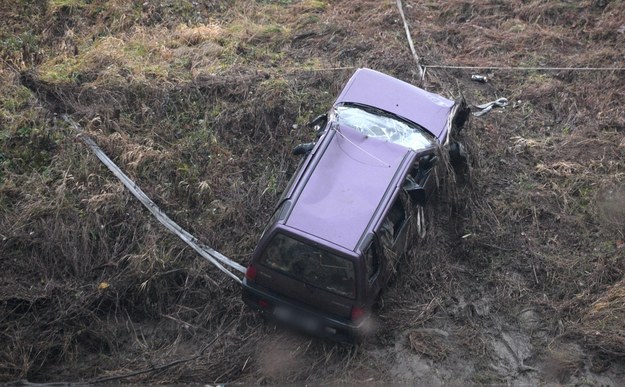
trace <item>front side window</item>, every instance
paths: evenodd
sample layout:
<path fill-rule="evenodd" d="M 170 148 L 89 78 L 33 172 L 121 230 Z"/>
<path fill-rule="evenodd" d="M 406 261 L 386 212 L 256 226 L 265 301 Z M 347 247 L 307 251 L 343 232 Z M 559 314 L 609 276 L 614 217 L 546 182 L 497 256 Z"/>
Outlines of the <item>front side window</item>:
<path fill-rule="evenodd" d="M 357 104 L 344 104 L 336 107 L 334 112 L 339 123 L 353 128 L 370 137 L 382 139 L 401 145 L 416 151 L 428 148 L 434 145 L 434 141 L 433 136 L 417 125 L 413 124 L 385 111 L 369 106 Z"/>
<path fill-rule="evenodd" d="M 346 297 L 355 298 L 355 271 L 353 262 L 322 249 L 314 247 L 280 233 L 275 235 L 263 253 L 260 262 L 268 267 L 312 286 Z"/>

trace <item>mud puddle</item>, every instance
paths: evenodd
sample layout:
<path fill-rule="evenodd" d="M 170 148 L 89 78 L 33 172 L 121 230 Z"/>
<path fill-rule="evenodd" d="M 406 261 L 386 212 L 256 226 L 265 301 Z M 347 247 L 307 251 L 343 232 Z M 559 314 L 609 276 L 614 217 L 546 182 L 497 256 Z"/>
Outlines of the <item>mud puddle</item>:
<path fill-rule="evenodd" d="M 442 384 L 461 384 L 470 383 L 519 385 L 558 384 L 616 386 L 625 385 L 625 369 L 614 364 L 601 372 L 592 372 L 593 359 L 578 345 L 557 336 L 540 313 L 532 308 L 525 308 L 519 312 L 515 321 L 509 321 L 509 315 L 498 313 L 492 296 L 483 294 L 473 300 L 469 301 L 462 296 L 455 297 L 456 304 L 438 309 L 434 317 L 423 328 L 406 330 L 397 333 L 392 347 L 371 349 L 370 355 L 387 370 L 389 380 L 429 385 Z"/>

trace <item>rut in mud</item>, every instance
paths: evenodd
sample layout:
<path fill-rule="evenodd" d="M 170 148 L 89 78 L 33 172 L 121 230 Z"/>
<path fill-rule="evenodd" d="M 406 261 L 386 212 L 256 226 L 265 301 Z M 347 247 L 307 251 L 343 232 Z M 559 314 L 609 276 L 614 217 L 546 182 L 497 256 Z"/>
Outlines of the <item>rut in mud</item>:
<path fill-rule="evenodd" d="M 0 263 L 0 381 L 91 381 L 114 377 L 131 382 L 240 382 L 256 383 L 384 381 L 508 383 L 623 383 L 625 270 L 625 82 L 622 72 L 464 70 L 429 68 L 422 82 L 410 53 L 395 1 L 157 1 L 9 0 L 0 5 L 0 56 Z M 378 334 L 356 347 L 290 335 L 259 319 L 241 304 L 238 287 L 211 267 L 154 221 L 85 147 L 71 138 L 69 129 L 55 114 L 70 113 L 100 145 L 176 222 L 211 246 L 245 265 L 265 222 L 297 162 L 291 147 L 314 137 L 303 125 L 328 107 L 355 67 L 371 67 L 451 98 L 462 95 L 474 105 L 506 96 L 512 104 L 473 121 L 465 134 L 472 156 L 471 179 L 462 183 L 440 176 L 441 198 L 428 209 L 428 237 L 409 256 L 376 307 Z M 625 67 L 625 6 L 617 1 L 475 3 L 457 0 L 444 3 L 403 1 L 416 49 L 425 64 L 544 67 Z M 488 77 L 486 84 L 470 81 L 475 73 Z"/>

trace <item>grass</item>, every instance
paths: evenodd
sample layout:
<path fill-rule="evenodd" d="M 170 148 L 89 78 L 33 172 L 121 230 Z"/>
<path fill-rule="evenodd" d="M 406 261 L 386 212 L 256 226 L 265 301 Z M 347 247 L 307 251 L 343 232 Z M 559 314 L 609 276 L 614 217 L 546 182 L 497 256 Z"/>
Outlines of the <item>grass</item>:
<path fill-rule="evenodd" d="M 599 356 L 617 367 L 622 361 L 623 248 L 616 247 L 625 234 L 621 187 L 625 181 L 620 120 L 625 86 L 618 74 L 528 73 L 496 73 L 489 84 L 473 84 L 467 72 L 433 69 L 421 86 L 448 95 L 463 94 L 473 104 L 504 96 L 520 104 L 475 120 L 467 134 L 474 145 L 473 181 L 431 208 L 429 235 L 385 295 L 379 313 L 383 330 L 375 340 L 353 350 L 329 343 L 285 337 L 247 311 L 239 301 L 238 289 L 157 225 L 88 151 L 74 141 L 72 132 L 49 109 L 65 108 L 99 144 L 170 216 L 209 245 L 246 264 L 264 224 L 298 160 L 290 156 L 290 148 L 315 136 L 302 126 L 328 108 L 353 70 L 315 71 L 320 68 L 366 65 L 419 84 L 393 4 L 362 0 L 353 3 L 317 1 L 193 2 L 180 1 L 148 2 L 56 0 L 45 11 L 30 3 L 26 8 L 0 6 L 6 25 L 0 27 L 0 55 L 11 67 L 0 65 L 0 257 L 4 270 L 0 282 L 0 328 L 9 340 L 0 352 L 0 381 L 86 381 L 166 363 L 195 352 L 218 335 L 208 355 L 158 373 L 146 373 L 123 381 L 157 383 L 188 382 L 307 383 L 362 380 L 361 375 L 372 375 L 374 381 L 391 381 L 392 358 L 404 349 L 428 356 L 438 368 L 458 353 L 470 354 L 464 361 L 489 366 L 489 340 L 504 321 L 512 327 L 519 308 L 535 309 L 545 333 L 532 338 L 538 360 L 553 339 L 567 337 L 583 347 L 588 359 Z M 622 25 L 623 11 L 612 2 L 605 9 L 539 3 L 477 7 L 460 2 L 416 4 L 405 8 L 421 55 L 430 63 L 491 64 L 584 63 L 607 65 L 618 57 L 623 35 L 606 33 Z M 462 345 L 440 340 L 432 351 L 422 333 L 407 338 L 405 329 L 438 328 L 446 323 L 470 333 Z M 307 365 L 273 373 L 261 367 L 276 354 L 258 354 L 268 343 Z M 491 383 L 509 379 L 499 372 L 477 366 L 471 382 Z M 36 93 L 20 85 L 20 70 L 35 68 Z M 471 304 L 491 297 L 490 313 L 476 316 L 469 313 Z M 570 360 L 563 362 L 562 383 L 574 383 Z M 383 361 L 371 356 L 383 352 Z"/>
<path fill-rule="evenodd" d="M 124 84 L 128 82 L 144 83 L 149 80 L 163 81 L 176 80 L 180 77 L 186 77 L 187 72 L 182 70 L 181 62 L 174 61 L 172 55 L 163 47 L 166 43 L 164 36 L 149 36 L 141 29 L 123 39 L 108 37 L 97 40 L 92 46 L 84 50 L 78 57 L 64 57 L 52 59 L 49 63 L 44 63 L 42 67 L 44 71 L 40 72 L 41 80 L 52 83 L 59 83 L 68 82 L 79 83 L 89 80 L 94 87 L 102 86 L 108 82 Z"/>
<path fill-rule="evenodd" d="M 588 309 L 583 317 L 582 323 L 579 329 L 589 340 L 591 344 L 597 346 L 606 352 L 621 357 L 625 355 L 623 350 L 625 343 L 625 330 L 623 329 L 622 322 L 625 317 L 625 309 L 622 307 L 625 302 L 625 281 L 620 281 L 608 289 L 603 296 L 595 301 Z"/>
<path fill-rule="evenodd" d="M 49 6 L 53 8 L 53 9 L 65 7 L 74 8 L 81 8 L 85 6 L 87 2 L 83 0 L 50 0 L 49 2 Z"/>
<path fill-rule="evenodd" d="M 41 78 L 45 81 L 57 83 L 90 80 L 96 87 L 103 82 L 145 82 L 151 80 L 178 82 L 188 80 L 193 76 L 228 71 L 229 67 L 252 62 L 262 62 L 270 66 L 278 66 L 285 61 L 283 48 L 290 36 L 289 27 L 283 23 L 284 19 L 279 6 L 274 4 L 266 4 L 248 15 L 246 6 L 238 15 L 234 9 L 232 19 L 229 23 L 181 23 L 169 28 L 147 28 L 137 25 L 113 36 L 107 34 L 91 41 L 82 41 L 78 56 L 62 55 L 52 57 L 41 66 Z M 112 7 L 106 11 L 112 15 L 113 20 L 124 17 L 115 13 L 116 9 Z M 93 36 L 101 35 L 100 28 L 93 31 Z"/>

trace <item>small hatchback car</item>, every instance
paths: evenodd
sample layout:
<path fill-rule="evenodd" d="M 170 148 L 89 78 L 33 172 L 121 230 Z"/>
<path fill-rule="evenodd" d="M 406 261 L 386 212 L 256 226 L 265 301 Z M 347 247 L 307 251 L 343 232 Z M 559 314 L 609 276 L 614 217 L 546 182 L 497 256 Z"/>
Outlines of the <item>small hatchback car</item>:
<path fill-rule="evenodd" d="M 431 175 L 442 149 L 451 153 L 451 159 L 463 158 L 462 147 L 456 143 L 450 144 L 450 136 L 461 129 L 469 115 L 464 101 L 456 102 L 428 92 L 387 75 L 368 69 L 358 69 L 350 79 L 328 113 L 310 123 L 320 132 L 317 142 L 299 145 L 293 152 L 306 155 L 282 196 L 254 252 L 243 282 L 243 299 L 247 305 L 272 319 L 312 334 L 342 340 L 358 339 L 365 330 L 374 303 L 390 277 L 396 270 L 398 261 L 417 238 L 424 233 L 423 208 L 436 185 Z"/>

